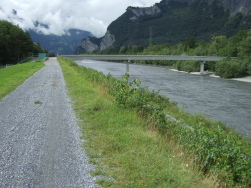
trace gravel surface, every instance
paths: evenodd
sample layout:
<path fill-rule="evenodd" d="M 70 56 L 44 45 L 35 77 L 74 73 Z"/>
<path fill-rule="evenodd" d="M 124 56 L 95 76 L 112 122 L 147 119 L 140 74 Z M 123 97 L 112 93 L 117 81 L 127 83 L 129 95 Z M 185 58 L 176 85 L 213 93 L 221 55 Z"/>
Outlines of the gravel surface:
<path fill-rule="evenodd" d="M 88 163 L 89 159 L 81 148 L 80 131 L 77 125 L 75 116 L 69 99 L 66 93 L 65 84 L 60 65 L 56 58 L 51 58 L 46 62 L 46 66 L 31 77 L 11 94 L 4 98 L 0 105 L 0 188 L 32 188 L 36 187 L 47 188 L 74 188 L 82 187 L 86 188 L 97 187 L 94 183 L 96 179 L 89 174 L 94 167 Z"/>

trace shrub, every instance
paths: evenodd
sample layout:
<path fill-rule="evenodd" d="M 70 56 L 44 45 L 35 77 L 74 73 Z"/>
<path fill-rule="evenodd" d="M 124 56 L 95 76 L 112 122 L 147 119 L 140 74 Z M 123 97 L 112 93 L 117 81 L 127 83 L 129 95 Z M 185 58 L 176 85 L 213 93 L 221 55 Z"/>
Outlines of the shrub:
<path fill-rule="evenodd" d="M 245 66 L 247 73 L 247 75 L 251 75 L 251 59 L 249 58 L 245 59 L 243 62 L 244 67 Z"/>
<path fill-rule="evenodd" d="M 244 63 L 240 62 L 241 60 L 230 59 L 226 59 L 218 62 L 216 64 L 215 70 L 217 75 L 218 75 L 222 78 L 232 78 L 244 76 L 247 74 L 247 69 Z"/>
<path fill-rule="evenodd" d="M 113 79 L 110 73 L 107 77 L 109 82 L 110 82 L 111 86 L 109 90 L 111 95 L 115 96 L 116 102 L 120 105 L 127 108 L 136 108 L 141 115 L 145 117 L 149 117 L 155 121 L 160 127 L 166 125 L 166 117 L 163 111 L 164 106 L 165 108 L 166 102 L 170 100 L 169 99 L 159 95 L 159 93 L 151 92 L 145 89 L 141 88 L 140 87 L 141 82 L 140 81 L 136 79 L 131 82 L 127 81 L 129 80 L 129 74 L 125 74 L 121 79 Z M 165 101 L 165 103 L 162 102 Z"/>
<path fill-rule="evenodd" d="M 179 70 L 179 71 L 194 72 L 199 72 L 200 70 L 200 62 L 198 61 L 177 61 L 176 65 L 175 63 L 175 68 Z"/>

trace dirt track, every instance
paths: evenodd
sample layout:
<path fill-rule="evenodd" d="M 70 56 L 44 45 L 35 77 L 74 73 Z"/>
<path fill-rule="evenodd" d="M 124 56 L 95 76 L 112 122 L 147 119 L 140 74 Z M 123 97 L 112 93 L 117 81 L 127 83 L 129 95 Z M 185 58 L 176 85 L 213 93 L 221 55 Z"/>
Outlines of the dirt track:
<path fill-rule="evenodd" d="M 66 93 L 65 84 L 61 69 L 56 58 L 52 58 L 46 62 L 46 66 L 30 78 L 21 86 L 3 100 L 0 104 L 0 188 L 11 187 L 16 188 L 33 187 L 49 188 L 78 187 L 96 187 L 94 183 L 95 179 L 90 175 L 90 171 L 94 167 L 88 164 L 88 156 L 81 150 L 80 132 L 77 126 L 75 116 L 71 107 L 70 101 Z"/>

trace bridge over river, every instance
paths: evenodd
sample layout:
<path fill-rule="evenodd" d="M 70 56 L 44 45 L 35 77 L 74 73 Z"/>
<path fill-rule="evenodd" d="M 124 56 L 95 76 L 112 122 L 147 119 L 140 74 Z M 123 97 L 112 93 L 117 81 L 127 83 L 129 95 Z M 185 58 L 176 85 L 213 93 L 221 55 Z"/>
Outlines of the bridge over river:
<path fill-rule="evenodd" d="M 180 60 L 185 61 L 189 60 L 196 61 L 201 61 L 200 72 L 201 75 L 205 74 L 204 73 L 204 64 L 208 61 L 219 61 L 226 58 L 227 57 L 211 56 L 197 56 L 177 55 L 64 55 L 64 57 L 67 57 L 75 61 L 80 60 L 124 60 L 128 62 L 129 62 L 132 60 Z"/>

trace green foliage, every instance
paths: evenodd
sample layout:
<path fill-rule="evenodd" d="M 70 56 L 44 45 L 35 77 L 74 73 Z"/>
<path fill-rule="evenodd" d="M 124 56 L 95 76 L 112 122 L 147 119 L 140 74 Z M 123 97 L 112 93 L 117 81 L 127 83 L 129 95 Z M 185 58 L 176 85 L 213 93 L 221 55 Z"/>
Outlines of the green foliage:
<path fill-rule="evenodd" d="M 234 131 L 226 127 L 221 122 L 212 122 L 200 116 L 193 116 L 189 114 L 181 113 L 179 109 L 169 102 L 168 98 L 163 97 L 156 93 L 140 88 L 140 83 L 137 79 L 129 83 L 129 75 L 127 74 L 120 79 L 116 79 L 109 75 L 107 77 L 96 71 L 82 67 L 77 67 L 76 63 L 73 63 L 69 61 L 69 63 L 84 75 L 93 82 L 101 84 L 107 87 L 110 93 L 115 99 L 115 103 L 120 108 L 130 111 L 136 110 L 141 117 L 143 117 L 150 122 L 155 122 L 154 126 L 158 129 L 160 134 L 171 140 L 175 140 L 181 145 L 185 152 L 186 157 L 194 156 L 194 164 L 206 175 L 212 173 L 217 173 L 221 181 L 222 181 L 230 187 L 251 187 L 251 145 L 250 140 L 242 137 Z M 188 117 L 197 123 L 189 124 L 192 126 L 193 130 L 187 128 L 179 123 L 171 122 L 165 115 L 164 111 L 168 112 L 174 109 L 175 110 L 171 112 L 182 119 L 183 115 L 185 120 Z M 112 148 L 117 148 L 118 152 L 119 153 L 124 150 L 116 141 Z M 103 108 L 101 103 L 98 101 L 93 110 L 97 111 Z M 62 56 L 60 59 L 64 59 Z"/>
<path fill-rule="evenodd" d="M 250 153 L 245 152 L 247 147 L 250 148 L 250 142 L 240 137 L 230 130 L 228 130 L 221 124 L 214 124 L 209 127 L 202 123 L 196 125 L 194 131 L 192 131 L 183 127 L 174 126 L 171 133 L 175 134 L 179 137 L 180 143 L 184 145 L 186 149 L 196 156 L 194 159 L 199 168 L 203 170 L 205 174 L 211 171 L 216 171 L 224 181 L 231 185 L 238 184 L 243 186 L 240 187 L 249 187 L 251 184 L 250 177 L 251 179 L 251 169 L 247 166 L 251 166 L 251 158 Z"/>
<path fill-rule="evenodd" d="M 233 78 L 240 77 L 247 74 L 247 67 L 246 63 L 248 62 L 241 62 L 238 60 L 230 59 L 232 60 L 222 60 L 216 63 L 216 69 L 215 67 L 216 74 L 223 78 Z"/>
<path fill-rule="evenodd" d="M 156 121 L 159 126 L 164 126 L 166 123 L 166 118 L 163 112 L 163 110 L 165 106 L 163 102 L 164 101 L 168 102 L 168 99 L 160 96 L 161 95 L 154 93 L 156 92 L 149 92 L 148 90 L 141 88 L 140 87 L 141 82 L 140 81 L 136 79 L 131 82 L 128 81 L 129 77 L 129 74 L 125 74 L 120 80 L 115 79 L 117 80 L 112 79 L 111 75 L 108 75 L 108 80 L 111 84 L 112 86 L 110 89 L 110 94 L 115 97 L 117 103 L 122 106 L 128 108 L 136 108 L 141 115 L 145 117 L 150 117 L 152 121 L 153 120 Z"/>
<path fill-rule="evenodd" d="M 227 42 L 227 37 L 225 36 L 216 36 L 212 38 L 212 41 L 210 46 L 209 47 L 209 55 L 217 56 L 217 55 L 221 56 L 223 54 L 220 54 L 220 50 L 222 50 L 226 45 L 228 41 Z"/>
<path fill-rule="evenodd" d="M 174 44 L 186 42 L 190 34 L 194 35 L 197 41 L 210 41 L 212 36 L 223 35 L 229 37 L 234 35 L 240 30 L 250 28 L 250 21 L 247 20 L 249 16 L 245 16 L 240 13 L 232 16 L 229 11 L 225 11 L 223 7 L 219 5 L 218 0 L 216 0 L 211 3 L 202 0 L 199 4 L 197 0 L 188 4 L 187 1 L 171 1 L 166 4 L 164 0 L 156 4 L 161 10 L 160 13 L 153 15 L 143 15 L 136 18 L 132 11 L 138 11 L 139 8 L 133 7 L 128 8 L 126 12 L 108 26 L 108 30 L 115 35 L 116 40 L 115 45 L 116 49 L 127 45 L 148 46 L 152 40 L 152 44 L 160 44 L 167 43 Z M 191 48 L 195 47 L 191 44 Z"/>
<path fill-rule="evenodd" d="M 196 41 L 194 36 L 192 35 L 190 35 L 187 40 L 187 41 L 186 45 L 190 48 L 194 49 L 196 44 Z"/>
<path fill-rule="evenodd" d="M 17 63 L 22 59 L 28 56 L 31 56 L 32 53 L 40 50 L 32 41 L 29 33 L 28 32 L 24 32 L 19 26 L 14 25 L 11 23 L 7 21 L 0 21 L 0 65 L 8 64 Z"/>
<path fill-rule="evenodd" d="M 163 110 L 166 106 L 162 104 L 170 103 L 158 94 L 154 93 L 150 93 L 144 90 L 139 89 L 140 83 L 137 79 L 130 83 L 128 81 L 129 75 L 127 74 L 120 80 L 113 80 L 113 86 L 110 91 L 112 95 L 116 97 L 116 102 L 126 108 L 136 108 L 141 114 L 143 113 L 144 117 L 153 118 L 161 132 L 168 133 L 172 137 L 176 135 L 181 144 L 190 152 L 195 155 L 194 161 L 202 171 L 206 174 L 212 171 L 216 171 L 224 181 L 232 185 L 239 184 L 247 186 L 251 185 L 250 177 L 251 173 L 251 169 L 249 167 L 251 164 L 251 158 L 250 153 L 245 153 L 246 148 L 250 148 L 250 142 L 240 137 L 233 131 L 229 130 L 223 125 L 219 123 L 211 124 L 210 128 L 202 121 L 194 126 L 194 131 L 192 131 L 186 127 L 178 126 L 175 124 L 168 124 Z"/>
<path fill-rule="evenodd" d="M 106 92 L 111 89 L 107 84 L 107 77 L 103 77 L 102 82 L 90 81 L 96 77 L 91 77 L 89 72 L 95 73 L 91 69 L 87 69 L 83 67 L 79 67 L 64 58 L 60 57 L 60 62 L 71 98 L 75 101 L 74 106 L 77 116 L 84 121 L 79 121 L 79 124 L 82 129 L 85 140 L 85 149 L 91 158 L 91 162 L 95 164 L 96 170 L 91 174 L 96 175 L 102 175 L 103 178 L 97 181 L 103 187 L 132 187 L 136 188 L 151 187 L 163 187 L 174 188 L 178 187 L 195 188 L 212 188 L 217 184 L 215 180 L 202 176 L 187 160 L 180 156 L 181 152 L 174 143 L 165 136 L 161 136 L 154 127 L 151 126 L 153 122 L 148 122 L 148 117 L 138 116 L 137 109 L 123 106 L 117 103 L 114 98 Z M 159 99 L 157 93 L 150 93 L 155 100 L 162 100 L 165 104 L 165 100 Z M 109 76 L 109 82 L 113 83 L 116 79 Z"/>
<path fill-rule="evenodd" d="M 199 72 L 200 70 L 200 62 L 196 61 L 178 61 L 177 63 L 173 65 L 176 69 L 180 71 L 193 72 Z"/>
<path fill-rule="evenodd" d="M 250 76 L 251 74 L 251 60 L 250 59 L 246 59 L 244 62 L 247 66 L 247 72 Z"/>
<path fill-rule="evenodd" d="M 143 46 L 138 46 L 135 45 L 131 46 L 124 46 L 120 47 L 119 52 L 119 54 L 135 54 L 143 52 L 144 48 Z"/>
<path fill-rule="evenodd" d="M 247 34 L 247 37 L 242 40 L 238 49 L 239 51 L 238 56 L 244 58 L 250 57 L 251 55 L 251 32 L 250 30 Z"/>
<path fill-rule="evenodd" d="M 251 30 L 241 30 L 235 35 L 229 38 L 223 35 L 217 36 L 212 37 L 211 42 L 203 42 L 195 43 L 195 38 L 191 35 L 189 36 L 187 42 L 178 44 L 172 46 L 168 43 L 154 45 L 152 44 L 146 48 L 137 46 L 123 46 L 116 50 L 117 49 L 100 52 L 96 52 L 103 54 L 126 54 L 149 55 L 175 55 L 208 56 L 221 56 L 227 58 L 217 63 L 213 62 L 206 62 L 205 66 L 205 70 L 208 70 L 214 72 L 221 77 L 224 78 L 242 77 L 243 76 L 251 75 L 250 67 L 251 57 Z M 180 70 L 178 71 L 196 72 L 200 72 L 200 62 L 190 61 L 167 61 L 161 60 L 157 61 L 144 60 L 134 61 L 133 62 L 141 64 L 145 64 L 166 66 Z M 237 57 L 237 59 L 232 59 L 229 57 Z"/>
<path fill-rule="evenodd" d="M 0 56 L 1 60 L 0 64 L 4 64 L 10 62 L 8 61 L 13 61 L 12 58 L 17 62 L 23 57 L 25 57 L 30 51 L 31 53 L 33 43 L 32 42 L 28 33 L 23 31 L 22 29 L 17 26 L 14 25 L 9 22 L 5 21 L 0 21 Z"/>
<path fill-rule="evenodd" d="M 33 43 L 33 52 L 34 54 L 43 53 L 48 53 L 48 51 L 42 48 L 39 43 Z"/>

